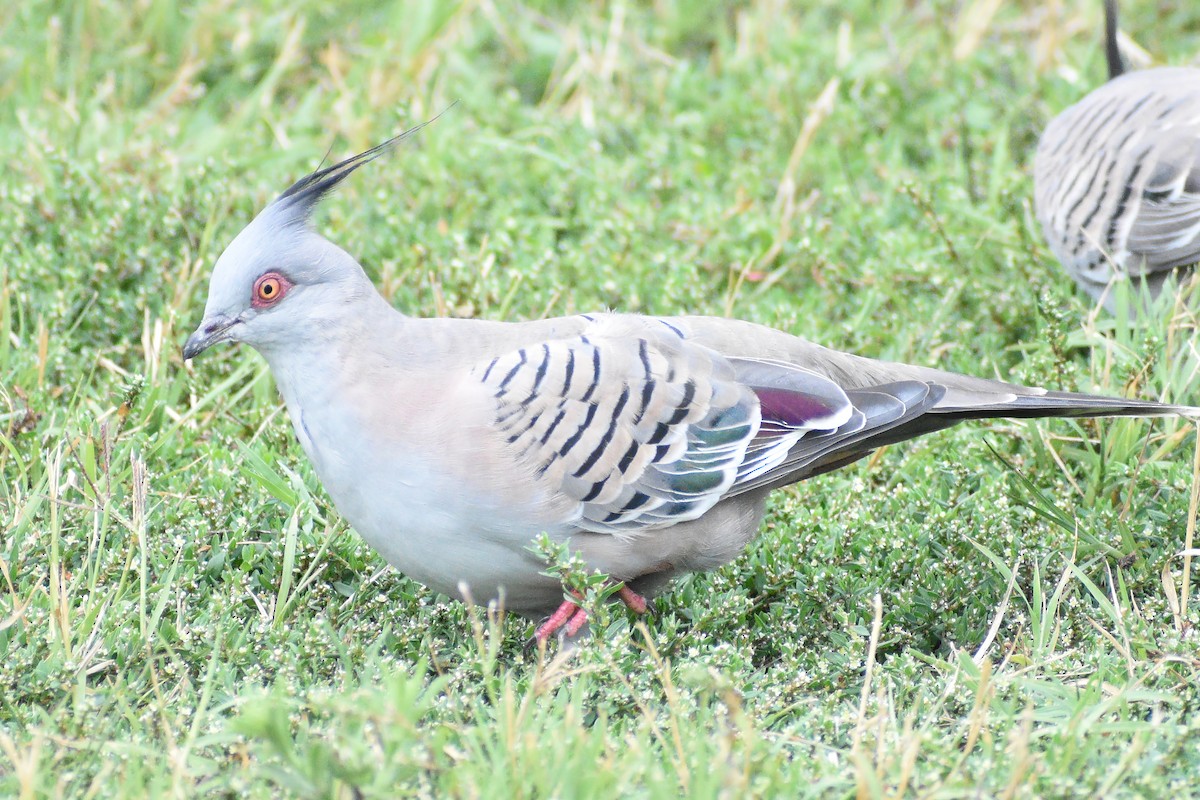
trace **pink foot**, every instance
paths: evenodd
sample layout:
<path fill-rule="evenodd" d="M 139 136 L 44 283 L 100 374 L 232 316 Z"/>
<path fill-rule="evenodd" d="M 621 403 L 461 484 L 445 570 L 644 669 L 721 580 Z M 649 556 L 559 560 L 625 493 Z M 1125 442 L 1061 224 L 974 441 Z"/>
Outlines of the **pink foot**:
<path fill-rule="evenodd" d="M 535 630 L 534 641 L 545 642 L 561 630 L 568 637 L 575 636 L 588 620 L 587 612 L 574 601 L 565 600 L 549 618 Z M 647 600 L 623 584 L 616 592 L 617 597 L 632 611 L 637 614 L 644 614 L 647 610 Z"/>
<path fill-rule="evenodd" d="M 567 623 L 565 631 L 568 638 L 575 636 L 583 625 L 587 623 L 588 617 L 587 612 L 580 607 Z"/>
<path fill-rule="evenodd" d="M 577 603 L 568 600 L 563 602 L 558 608 L 542 625 L 538 627 L 534 635 L 536 640 L 544 642 L 565 626 L 567 635 L 574 635 L 586 621 L 586 613 Z"/>
<path fill-rule="evenodd" d="M 643 597 L 632 590 L 626 585 L 622 585 L 620 589 L 617 591 L 617 595 L 631 611 L 637 614 L 644 614 L 647 609 L 647 600 Z"/>

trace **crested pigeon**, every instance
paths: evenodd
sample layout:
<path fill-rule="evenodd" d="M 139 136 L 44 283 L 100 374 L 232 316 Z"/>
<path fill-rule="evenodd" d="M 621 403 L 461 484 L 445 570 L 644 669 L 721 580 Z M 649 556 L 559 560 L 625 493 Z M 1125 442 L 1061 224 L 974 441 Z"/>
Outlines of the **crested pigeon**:
<path fill-rule="evenodd" d="M 1195 409 L 1134 400 L 1050 391 L 837 352 L 775 329 L 733 319 L 600 313 L 517 323 L 405 316 L 380 296 L 356 259 L 309 227 L 313 207 L 343 179 L 412 132 L 408 131 L 386 143 L 300 179 L 257 215 L 231 242 L 215 263 L 203 319 L 182 350 L 188 360 L 219 342 L 245 342 L 265 357 L 285 402 L 294 431 L 337 509 L 373 548 L 400 571 L 435 590 L 461 599 L 502 600 L 506 608 L 534 618 L 549 616 L 535 636 L 576 633 L 587 618 L 529 547 L 543 533 L 619 583 L 618 594 L 634 611 L 676 574 L 719 567 L 739 554 L 760 528 L 766 495 L 774 489 L 842 467 L 878 448 L 972 419 L 1183 414 Z"/>
<path fill-rule="evenodd" d="M 1079 286 L 1111 311 L 1117 311 L 1113 280 L 1133 279 L 1131 289 L 1148 292 L 1148 299 L 1156 298 L 1169 278 L 1200 260 L 1200 68 L 1164 67 L 1125 73 L 1118 48 L 1115 1 L 1106 0 L 1106 53 L 1110 80 L 1053 119 L 1043 133 L 1034 160 L 1035 211 L 1052 251 Z"/>

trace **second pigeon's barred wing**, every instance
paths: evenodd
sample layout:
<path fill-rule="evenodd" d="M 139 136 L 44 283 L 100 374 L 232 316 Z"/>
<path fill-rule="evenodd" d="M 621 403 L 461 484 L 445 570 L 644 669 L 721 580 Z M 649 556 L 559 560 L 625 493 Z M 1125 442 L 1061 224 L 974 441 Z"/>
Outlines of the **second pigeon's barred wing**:
<path fill-rule="evenodd" d="M 1193 264 L 1200 260 L 1200 71 L 1197 71 L 1197 97 L 1193 104 L 1191 128 L 1176 129 L 1172 142 L 1163 148 L 1155 167 L 1142 192 L 1143 201 L 1129 231 L 1127 247 L 1131 253 L 1144 255 L 1146 271 L 1160 270 Z"/>
<path fill-rule="evenodd" d="M 1129 86 L 1128 95 L 1145 97 L 1149 88 L 1158 90 L 1174 84 L 1173 96 L 1156 115 L 1140 114 L 1129 122 L 1151 131 L 1156 151 L 1141 194 L 1142 202 L 1129 228 L 1126 246 L 1130 253 L 1141 257 L 1142 261 L 1129 266 L 1131 272 L 1151 273 L 1200 262 L 1200 70 L 1163 70 L 1146 70 L 1141 77 L 1130 78 L 1118 86 Z M 1110 81 L 1127 73 L 1120 56 L 1116 0 L 1105 0 L 1105 45 Z"/>
<path fill-rule="evenodd" d="M 477 366 L 473 373 L 495 400 L 497 429 L 515 458 L 552 492 L 563 494 L 577 503 L 577 518 L 569 521 L 588 531 L 607 532 L 666 526 L 697 518 L 741 485 L 775 469 L 795 443 L 809 431 L 838 429 L 856 413 L 847 395 L 831 380 L 798 368 L 787 368 L 791 381 L 768 380 L 763 374 L 747 375 L 767 368 L 730 360 L 709 349 L 686 340 L 678 329 L 660 320 L 633 317 L 599 316 L 580 336 L 532 344 Z"/>
<path fill-rule="evenodd" d="M 1157 291 L 1164 271 L 1200 261 L 1200 70 L 1192 68 L 1162 68 L 1128 73 L 1104 85 L 1051 121 L 1040 140 L 1034 166 L 1036 212 L 1052 249 L 1077 282 L 1097 298 L 1103 293 L 1115 270 L 1156 278 L 1151 288 Z"/>

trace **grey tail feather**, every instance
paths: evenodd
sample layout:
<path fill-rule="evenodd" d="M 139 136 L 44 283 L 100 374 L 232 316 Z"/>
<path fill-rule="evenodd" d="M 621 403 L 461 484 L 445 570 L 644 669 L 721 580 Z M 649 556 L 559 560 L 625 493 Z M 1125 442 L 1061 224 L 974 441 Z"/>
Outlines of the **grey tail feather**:
<path fill-rule="evenodd" d="M 433 117 L 406 130 L 380 144 L 328 167 L 320 168 L 296 181 L 275 200 L 276 205 L 298 207 L 303 216 L 307 216 L 321 199 L 358 168 L 372 161 L 392 149 L 399 143 L 415 134 L 438 119 L 457 104 L 456 101 Z"/>
<path fill-rule="evenodd" d="M 931 413 L 938 415 L 944 415 L 956 420 L 995 418 L 1088 417 L 1150 417 L 1176 415 L 1192 418 L 1200 417 L 1200 408 L 1080 393 L 1050 391 L 1042 395 L 1021 395 L 991 403 L 972 404 L 968 406 L 941 406 Z"/>
<path fill-rule="evenodd" d="M 1048 392 L 1043 395 L 1023 395 L 990 403 L 973 404 L 969 406 L 939 406 L 914 414 L 909 414 L 892 425 L 870 432 L 845 451 L 837 450 L 812 465 L 808 471 L 774 483 L 773 488 L 799 479 L 803 479 L 842 467 L 866 455 L 877 448 L 901 442 L 951 427 L 968 420 L 1003 418 L 1028 419 L 1032 418 L 1147 417 L 1178 415 L 1195 420 L 1200 419 L 1200 408 L 1069 392 Z M 930 388 L 943 389 L 935 383 Z"/>
<path fill-rule="evenodd" d="M 1117 0 L 1104 0 L 1105 20 L 1105 53 L 1108 71 L 1108 79 L 1111 80 L 1124 74 L 1126 68 L 1122 59 L 1117 39 L 1118 33 L 1118 23 Z"/>

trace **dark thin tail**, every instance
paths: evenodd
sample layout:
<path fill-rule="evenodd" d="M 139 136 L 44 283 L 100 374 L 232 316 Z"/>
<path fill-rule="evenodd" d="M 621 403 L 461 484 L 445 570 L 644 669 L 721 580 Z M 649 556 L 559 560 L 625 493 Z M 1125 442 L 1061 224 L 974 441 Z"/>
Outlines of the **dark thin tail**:
<path fill-rule="evenodd" d="M 1105 20 L 1105 53 L 1107 64 L 1109 81 L 1120 76 L 1126 71 L 1120 52 L 1117 40 L 1118 32 L 1118 14 L 1115 0 L 1104 0 Z"/>
<path fill-rule="evenodd" d="M 933 414 L 946 415 L 959 420 L 1000 417 L 1013 418 L 1068 417 L 1139 417 L 1180 416 L 1196 419 L 1200 409 L 1194 407 L 1078 393 L 1050 391 L 1042 395 L 1024 395 L 992 404 L 987 402 L 958 407 L 944 406 L 934 409 Z"/>
<path fill-rule="evenodd" d="M 1050 418 L 1139 417 L 1179 416 L 1195 420 L 1200 419 L 1200 408 L 1068 392 L 1048 392 L 1039 396 L 1021 396 L 996 402 L 967 406 L 937 406 L 923 410 L 915 408 L 894 423 L 858 436 L 819 458 L 799 478 L 777 479 L 772 488 L 839 468 L 866 455 L 874 449 L 952 427 L 963 421 L 1000 418 L 1019 419 Z M 930 399 L 935 399 L 943 387 L 931 384 Z"/>

